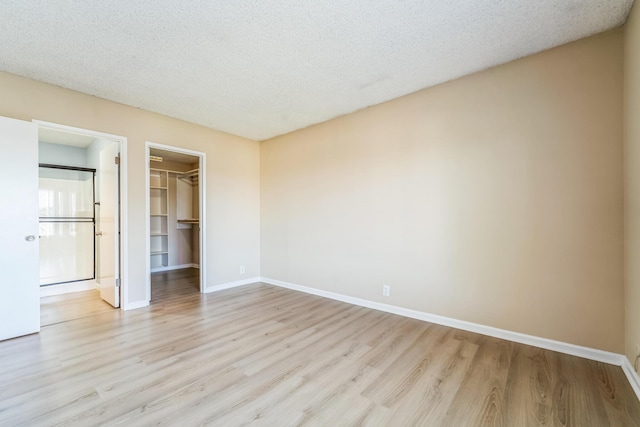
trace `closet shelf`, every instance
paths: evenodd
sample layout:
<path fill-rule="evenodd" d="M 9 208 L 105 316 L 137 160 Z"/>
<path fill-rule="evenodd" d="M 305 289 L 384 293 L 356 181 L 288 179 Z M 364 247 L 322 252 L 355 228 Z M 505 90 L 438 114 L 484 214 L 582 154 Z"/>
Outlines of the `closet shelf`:
<path fill-rule="evenodd" d="M 189 224 L 197 224 L 199 223 L 199 219 L 195 218 L 197 219 L 190 218 L 192 219 L 178 219 L 177 221 L 178 223 Z"/>
<path fill-rule="evenodd" d="M 184 172 L 167 169 L 155 168 L 149 168 L 150 172 L 161 173 L 180 174 L 184 173 Z"/>
<path fill-rule="evenodd" d="M 168 200 L 170 191 L 169 188 L 169 172 L 152 168 L 149 174 L 149 202 L 150 228 L 149 232 L 150 238 L 150 266 L 152 271 L 169 265 L 169 238 L 168 231 L 169 211 Z"/>
<path fill-rule="evenodd" d="M 177 176 L 178 179 L 191 185 L 193 185 L 198 182 L 199 173 L 199 169 L 196 169 L 188 171 L 182 173 Z"/>
<path fill-rule="evenodd" d="M 197 176 L 199 173 L 199 169 L 195 169 L 187 171 L 179 171 L 167 169 L 153 168 L 148 169 L 152 172 L 157 172 L 174 174 L 182 176 Z"/>

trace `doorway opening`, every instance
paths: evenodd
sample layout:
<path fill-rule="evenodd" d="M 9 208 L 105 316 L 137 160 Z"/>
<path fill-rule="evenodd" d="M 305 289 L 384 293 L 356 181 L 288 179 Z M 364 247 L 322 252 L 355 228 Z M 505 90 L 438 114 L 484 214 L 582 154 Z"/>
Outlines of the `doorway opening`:
<path fill-rule="evenodd" d="M 125 174 L 121 169 L 126 138 L 49 123 L 37 122 L 38 127 L 39 181 L 39 212 L 41 325 L 61 322 L 120 307 L 124 297 L 124 224 L 123 217 L 125 198 L 121 195 L 126 186 L 121 183 Z"/>
<path fill-rule="evenodd" d="M 147 297 L 152 304 L 171 298 L 203 292 L 205 285 L 205 213 L 205 153 L 148 142 L 146 146 L 147 208 Z"/>

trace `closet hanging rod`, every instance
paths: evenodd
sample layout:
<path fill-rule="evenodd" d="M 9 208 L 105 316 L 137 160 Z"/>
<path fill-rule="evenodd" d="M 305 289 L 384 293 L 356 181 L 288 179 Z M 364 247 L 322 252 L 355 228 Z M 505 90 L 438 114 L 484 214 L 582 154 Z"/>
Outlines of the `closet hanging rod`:
<path fill-rule="evenodd" d="M 39 219 L 41 220 L 46 219 L 44 220 L 48 219 L 55 220 L 53 219 L 64 220 L 92 220 L 95 218 L 93 217 L 79 217 L 59 216 L 40 216 Z"/>
<path fill-rule="evenodd" d="M 51 164 L 39 163 L 39 167 L 55 169 L 68 170 L 90 172 L 96 173 L 96 169 L 90 168 L 79 167 L 60 165 Z"/>
<path fill-rule="evenodd" d="M 198 175 L 199 173 L 199 169 L 193 169 L 188 171 L 182 172 L 182 175 L 187 176 L 191 176 Z"/>
<path fill-rule="evenodd" d="M 180 171 L 165 169 L 156 168 L 150 167 L 149 170 L 155 172 L 166 172 L 171 174 L 182 175 L 182 176 L 189 175 L 196 175 L 199 173 L 199 169 L 195 169 L 187 171 Z"/>
<path fill-rule="evenodd" d="M 40 221 L 39 219 L 39 223 L 82 223 L 93 224 L 96 222 L 95 221 L 91 219 L 85 220 L 45 220 L 41 219 Z"/>

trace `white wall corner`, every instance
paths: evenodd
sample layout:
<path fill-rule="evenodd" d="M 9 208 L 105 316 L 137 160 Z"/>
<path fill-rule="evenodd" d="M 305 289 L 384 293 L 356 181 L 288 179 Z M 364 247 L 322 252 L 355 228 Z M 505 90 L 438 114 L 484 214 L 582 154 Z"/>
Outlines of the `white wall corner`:
<path fill-rule="evenodd" d="M 242 286 L 257 283 L 261 281 L 261 277 L 253 277 L 247 279 L 231 282 L 229 282 L 217 285 L 210 286 L 204 289 L 203 293 L 209 293 L 218 291 Z"/>

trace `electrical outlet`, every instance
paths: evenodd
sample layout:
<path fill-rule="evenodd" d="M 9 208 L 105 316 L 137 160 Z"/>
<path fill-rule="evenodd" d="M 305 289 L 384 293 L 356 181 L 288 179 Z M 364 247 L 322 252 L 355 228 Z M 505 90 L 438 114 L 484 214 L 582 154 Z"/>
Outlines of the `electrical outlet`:
<path fill-rule="evenodd" d="M 390 296 L 390 286 L 388 285 L 383 285 L 383 289 L 382 290 L 383 296 L 387 297 Z"/>
<path fill-rule="evenodd" d="M 243 266 L 240 266 L 240 274 L 245 274 L 245 266 L 241 265 Z"/>

